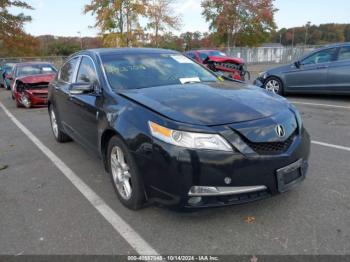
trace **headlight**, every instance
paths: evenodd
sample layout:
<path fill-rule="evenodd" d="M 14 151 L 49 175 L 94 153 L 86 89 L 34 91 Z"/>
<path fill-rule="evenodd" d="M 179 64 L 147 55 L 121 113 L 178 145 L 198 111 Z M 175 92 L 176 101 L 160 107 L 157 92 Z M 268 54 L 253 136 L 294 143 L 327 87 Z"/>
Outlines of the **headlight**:
<path fill-rule="evenodd" d="M 265 79 L 267 76 L 267 72 L 260 72 L 259 74 L 259 78 Z"/>
<path fill-rule="evenodd" d="M 215 134 L 209 134 L 188 132 L 182 131 L 172 130 L 157 124 L 153 122 L 149 121 L 149 125 L 151 133 L 155 137 L 167 143 L 178 146 L 186 148 L 197 149 L 218 150 L 223 151 L 233 151 L 233 149 L 228 143 L 228 142 L 219 135 Z"/>
<path fill-rule="evenodd" d="M 303 125 L 303 121 L 299 111 L 298 110 L 294 105 L 290 105 L 291 110 L 294 114 L 295 115 L 299 130 L 301 132 Z"/>

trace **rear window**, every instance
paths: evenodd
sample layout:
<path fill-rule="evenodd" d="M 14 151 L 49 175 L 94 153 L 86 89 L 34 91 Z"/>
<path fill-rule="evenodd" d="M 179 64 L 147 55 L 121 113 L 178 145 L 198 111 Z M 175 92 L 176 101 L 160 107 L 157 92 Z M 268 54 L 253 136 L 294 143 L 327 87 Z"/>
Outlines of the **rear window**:
<path fill-rule="evenodd" d="M 211 82 L 218 81 L 214 75 L 188 58 L 180 54 L 156 54 L 134 55 L 107 55 L 102 55 L 103 65 L 111 86 L 115 89 L 134 89 L 145 88 L 155 86 L 161 86 L 190 83 L 195 82 Z"/>

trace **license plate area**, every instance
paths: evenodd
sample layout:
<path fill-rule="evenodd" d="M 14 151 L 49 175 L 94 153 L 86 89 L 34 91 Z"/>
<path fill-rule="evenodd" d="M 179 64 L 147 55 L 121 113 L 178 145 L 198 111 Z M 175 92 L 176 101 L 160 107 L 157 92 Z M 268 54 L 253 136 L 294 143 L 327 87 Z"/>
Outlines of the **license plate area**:
<path fill-rule="evenodd" d="M 299 160 L 291 164 L 276 171 L 277 175 L 277 181 L 278 191 L 282 193 L 287 191 L 300 182 L 305 179 L 305 176 L 306 162 L 303 161 L 303 159 L 299 159 Z"/>

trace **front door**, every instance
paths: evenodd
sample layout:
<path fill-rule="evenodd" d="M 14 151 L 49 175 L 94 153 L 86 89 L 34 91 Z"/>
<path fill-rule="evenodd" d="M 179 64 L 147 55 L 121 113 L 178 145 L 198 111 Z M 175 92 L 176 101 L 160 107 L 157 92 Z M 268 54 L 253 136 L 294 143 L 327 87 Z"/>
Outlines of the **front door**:
<path fill-rule="evenodd" d="M 328 49 L 322 50 L 312 54 L 301 61 L 299 67 L 293 67 L 292 70 L 286 73 L 286 85 L 290 91 L 307 92 L 318 92 L 324 90 L 327 86 L 328 71 L 329 67 L 334 60 L 336 56 L 337 48 L 330 48 Z"/>
<path fill-rule="evenodd" d="M 90 93 L 86 94 L 70 94 L 69 101 L 69 107 L 71 111 L 70 123 L 69 124 L 72 128 L 74 133 L 79 139 L 82 143 L 94 151 L 98 150 L 98 126 L 99 108 L 102 103 L 102 96 L 100 96 L 99 85 L 98 79 L 95 66 L 93 60 L 87 56 L 83 56 L 80 63 L 76 79 L 76 83 L 88 83 L 95 86 L 95 92 Z"/>

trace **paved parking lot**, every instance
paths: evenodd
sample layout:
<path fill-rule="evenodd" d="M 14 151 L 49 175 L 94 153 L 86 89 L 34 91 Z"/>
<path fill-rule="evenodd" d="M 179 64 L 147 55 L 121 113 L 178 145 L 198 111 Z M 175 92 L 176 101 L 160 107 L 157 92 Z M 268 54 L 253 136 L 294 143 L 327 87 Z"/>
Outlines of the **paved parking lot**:
<path fill-rule="evenodd" d="M 100 161 L 74 142 L 59 144 L 55 142 L 51 133 L 47 109 L 17 109 L 8 92 L 0 88 L 0 166 L 9 166 L 0 172 L 0 254 L 136 254 L 135 249 L 166 254 L 350 254 L 350 97 L 310 96 L 288 96 L 302 112 L 305 124 L 313 140 L 308 177 L 298 188 L 285 194 L 262 201 L 244 205 L 204 210 L 188 213 L 179 213 L 160 207 L 152 206 L 136 212 L 128 210 L 119 203 Z M 248 223 L 247 217 L 255 218 L 254 223 Z M 23 133 L 23 129 L 29 131 L 29 137 Z"/>

